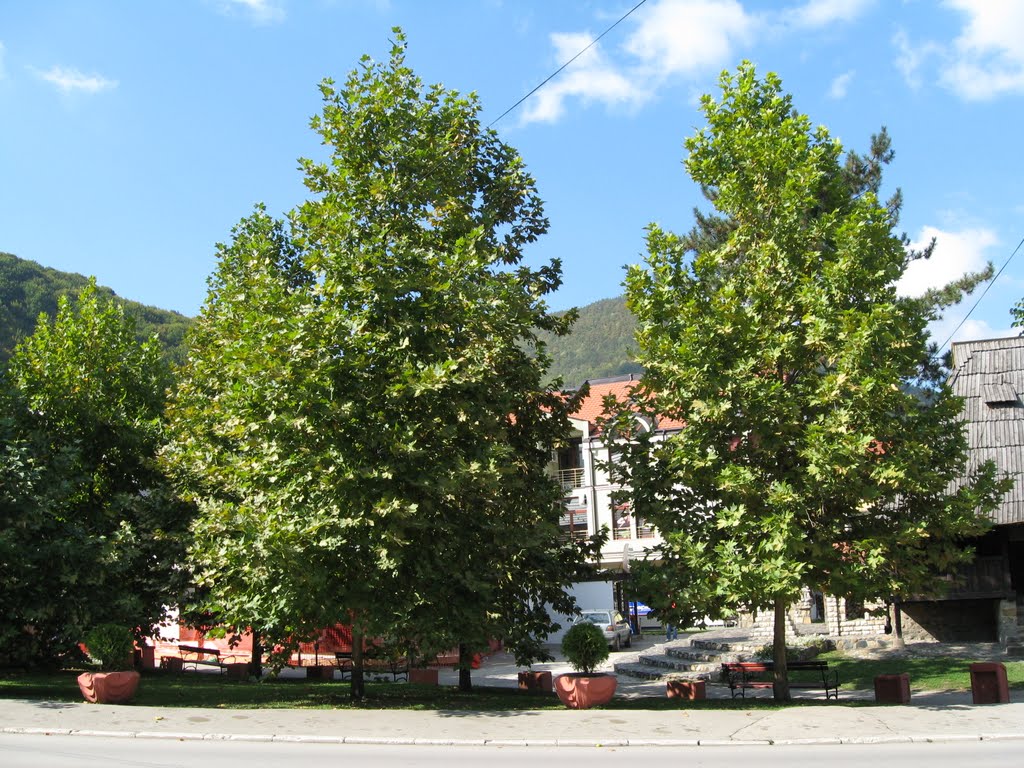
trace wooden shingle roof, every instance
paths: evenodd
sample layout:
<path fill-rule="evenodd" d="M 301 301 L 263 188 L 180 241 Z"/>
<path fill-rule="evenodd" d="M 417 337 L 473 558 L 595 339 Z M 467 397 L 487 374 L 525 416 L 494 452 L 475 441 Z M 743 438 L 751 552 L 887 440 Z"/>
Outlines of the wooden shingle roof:
<path fill-rule="evenodd" d="M 1024 403 L 1021 398 L 1024 388 L 1024 338 L 1014 337 L 979 341 L 957 342 L 952 345 L 953 367 L 950 382 L 954 392 L 965 400 L 964 413 L 970 449 L 969 470 L 988 459 L 993 460 L 1000 471 L 1009 474 L 1015 480 L 1015 487 L 1006 494 L 1001 505 L 992 513 L 995 524 L 1024 523 Z"/>

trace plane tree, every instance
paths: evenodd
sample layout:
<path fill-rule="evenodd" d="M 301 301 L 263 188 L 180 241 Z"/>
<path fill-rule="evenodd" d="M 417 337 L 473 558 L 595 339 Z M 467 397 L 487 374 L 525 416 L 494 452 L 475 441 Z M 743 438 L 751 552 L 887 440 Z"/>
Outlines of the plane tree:
<path fill-rule="evenodd" d="M 134 322 L 114 300 L 101 294 L 92 279 L 74 300 L 62 296 L 53 317 L 41 315 L 35 331 L 16 347 L 0 391 L 0 571 L 4 586 L 0 600 L 0 663 L 36 663 L 54 661 L 75 648 L 89 629 L 99 623 L 121 623 L 143 636 L 151 634 L 165 618 L 166 606 L 179 601 L 190 581 L 182 566 L 191 508 L 177 499 L 156 458 L 165 437 L 164 407 L 170 376 L 157 338 L 138 343 Z"/>
<path fill-rule="evenodd" d="M 462 644 L 465 661 L 491 637 L 503 637 L 529 658 L 552 627 L 544 602 L 572 609 L 563 589 L 584 565 L 587 549 L 562 540 L 558 526 L 560 490 L 544 472 L 554 446 L 567 439 L 574 400 L 558 394 L 558 381 L 548 381 L 542 331 L 565 334 L 574 316 L 552 315 L 544 300 L 561 282 L 557 260 L 534 268 L 523 264 L 524 249 L 549 226 L 533 182 L 518 154 L 479 122 L 479 100 L 439 86 L 426 86 L 405 63 L 405 39 L 399 32 L 386 64 L 365 57 L 343 84 L 322 81 L 323 108 L 311 123 L 326 148 L 326 158 L 300 160 L 310 197 L 279 221 L 260 207 L 236 226 L 231 242 L 218 247 L 218 262 L 171 405 L 174 439 L 165 454 L 186 495 L 200 506 L 191 557 L 203 590 L 201 607 L 235 628 L 250 628 L 284 651 L 319 628 L 339 622 L 353 625 L 353 696 L 362 696 L 362 638 L 381 637 L 414 644 L 419 655 Z"/>
<path fill-rule="evenodd" d="M 973 283 L 970 277 L 950 289 L 911 299 L 898 296 L 895 285 L 912 257 L 894 230 L 900 204 L 883 204 L 877 196 L 882 162 L 844 165 L 842 145 L 796 110 L 776 75 L 759 76 L 748 62 L 723 76 L 721 97 L 701 99 L 707 125 L 686 141 L 686 168 L 718 210 L 683 237 L 652 224 L 648 229 L 646 263 L 627 270 L 627 303 L 638 319 L 638 360 L 647 372 L 627 405 L 618 407 L 613 426 L 626 436 L 617 465 L 635 513 L 656 525 L 664 538 L 658 563 L 636 569 L 650 602 L 676 617 L 714 615 L 737 609 L 774 611 L 775 696 L 789 698 L 785 653 L 785 613 L 805 585 L 835 594 L 868 599 L 931 590 L 935 575 L 968 557 L 961 540 L 981 531 L 1002 487 L 991 464 L 966 477 L 967 444 L 960 420 L 960 401 L 929 370 L 927 326 L 942 304 Z M 685 422 L 686 428 L 664 439 L 655 432 L 629 433 L 637 410 L 654 420 L 665 416 Z"/>

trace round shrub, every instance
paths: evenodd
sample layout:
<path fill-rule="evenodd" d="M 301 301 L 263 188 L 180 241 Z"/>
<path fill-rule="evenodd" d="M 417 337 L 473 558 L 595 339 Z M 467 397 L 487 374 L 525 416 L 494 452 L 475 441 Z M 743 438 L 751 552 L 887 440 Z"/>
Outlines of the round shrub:
<path fill-rule="evenodd" d="M 100 662 L 101 668 L 105 671 L 121 670 L 130 668 L 133 660 L 134 639 L 131 630 L 123 626 L 114 624 L 103 624 L 95 627 L 86 635 L 85 642 L 90 657 Z"/>
<path fill-rule="evenodd" d="M 596 667 L 609 657 L 609 649 L 603 633 L 597 626 L 588 622 L 582 622 L 573 625 L 565 635 L 562 641 L 562 650 L 572 667 L 579 672 L 586 674 L 593 674 Z"/>

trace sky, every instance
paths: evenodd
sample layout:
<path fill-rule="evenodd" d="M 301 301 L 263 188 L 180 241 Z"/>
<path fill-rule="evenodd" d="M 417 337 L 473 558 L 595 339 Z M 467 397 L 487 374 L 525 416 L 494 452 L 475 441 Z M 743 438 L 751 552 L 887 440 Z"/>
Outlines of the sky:
<path fill-rule="evenodd" d="M 297 159 L 326 157 L 308 121 L 321 107 L 318 83 L 327 76 L 341 82 L 363 54 L 386 61 L 396 24 L 408 35 L 407 61 L 424 81 L 480 95 L 483 123 L 491 123 L 636 5 L 636 0 L 108 0 L 0 1 L 0 250 L 58 269 L 92 275 L 124 297 L 195 316 L 204 302 L 218 242 L 229 241 L 231 228 L 260 202 L 280 216 L 307 198 Z M 916 245 L 938 240 L 932 260 L 911 265 L 899 288 L 910 295 L 991 263 L 1005 269 L 955 335 L 960 340 L 1012 334 L 1010 308 L 1024 296 L 1024 248 L 1010 259 L 1024 235 L 1024 156 L 1019 139 L 1024 111 L 1024 3 L 1019 0 L 647 0 L 577 60 L 493 126 L 506 142 L 517 148 L 535 179 L 552 226 L 526 254 L 531 266 L 561 258 L 565 283 L 549 303 L 558 310 L 621 294 L 624 266 L 644 259 L 644 228 L 651 222 L 682 233 L 692 227 L 694 206 L 707 207 L 683 166 L 685 139 L 701 128 L 700 94 L 717 93 L 719 74 L 746 59 L 779 75 L 796 108 L 853 150 L 867 151 L 871 135 L 886 125 L 896 150 L 882 195 L 901 189 L 905 200 L 900 227 Z M 975 303 L 978 293 L 931 328 L 934 340 L 944 342 Z"/>

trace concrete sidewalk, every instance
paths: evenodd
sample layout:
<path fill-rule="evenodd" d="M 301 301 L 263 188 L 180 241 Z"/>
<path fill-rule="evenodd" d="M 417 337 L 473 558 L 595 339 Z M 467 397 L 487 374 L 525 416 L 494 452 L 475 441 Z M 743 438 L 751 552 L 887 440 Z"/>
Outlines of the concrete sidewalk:
<path fill-rule="evenodd" d="M 697 746 L 732 744 L 821 744 L 1024 739 L 1024 696 L 1011 691 L 1011 704 L 972 706 L 969 692 L 931 693 L 914 690 L 910 706 L 847 706 L 844 701 L 873 699 L 872 691 L 841 692 L 841 702 L 768 711 L 756 710 L 535 710 L 503 712 L 322 710 L 153 708 L 0 699 L 0 732 L 122 736 L 132 738 L 448 745 Z M 515 686 L 517 669 L 511 657 L 498 653 L 473 672 L 474 684 Z M 620 676 L 618 696 L 664 696 L 664 683 L 640 681 Z M 555 675 L 569 670 L 563 659 L 536 665 L 533 669 L 550 669 Z M 440 684 L 455 685 L 458 674 L 451 670 L 441 670 Z M 726 688 L 709 685 L 709 696 L 729 696 Z M 630 653 L 618 653 L 608 662 L 629 660 Z M 636 650 L 649 650 L 658 642 L 646 640 Z"/>
<path fill-rule="evenodd" d="M 249 710 L 158 708 L 0 700 L 1 732 L 120 736 L 128 738 L 271 741 L 295 741 L 362 744 L 631 746 L 636 745 L 692 746 L 762 744 L 821 744 L 1024 739 L 1024 703 L 972 707 L 924 697 L 911 706 L 853 707 L 836 704 L 768 711 L 731 710 L 627 711 L 619 710 L 486 712 L 322 710 Z"/>

